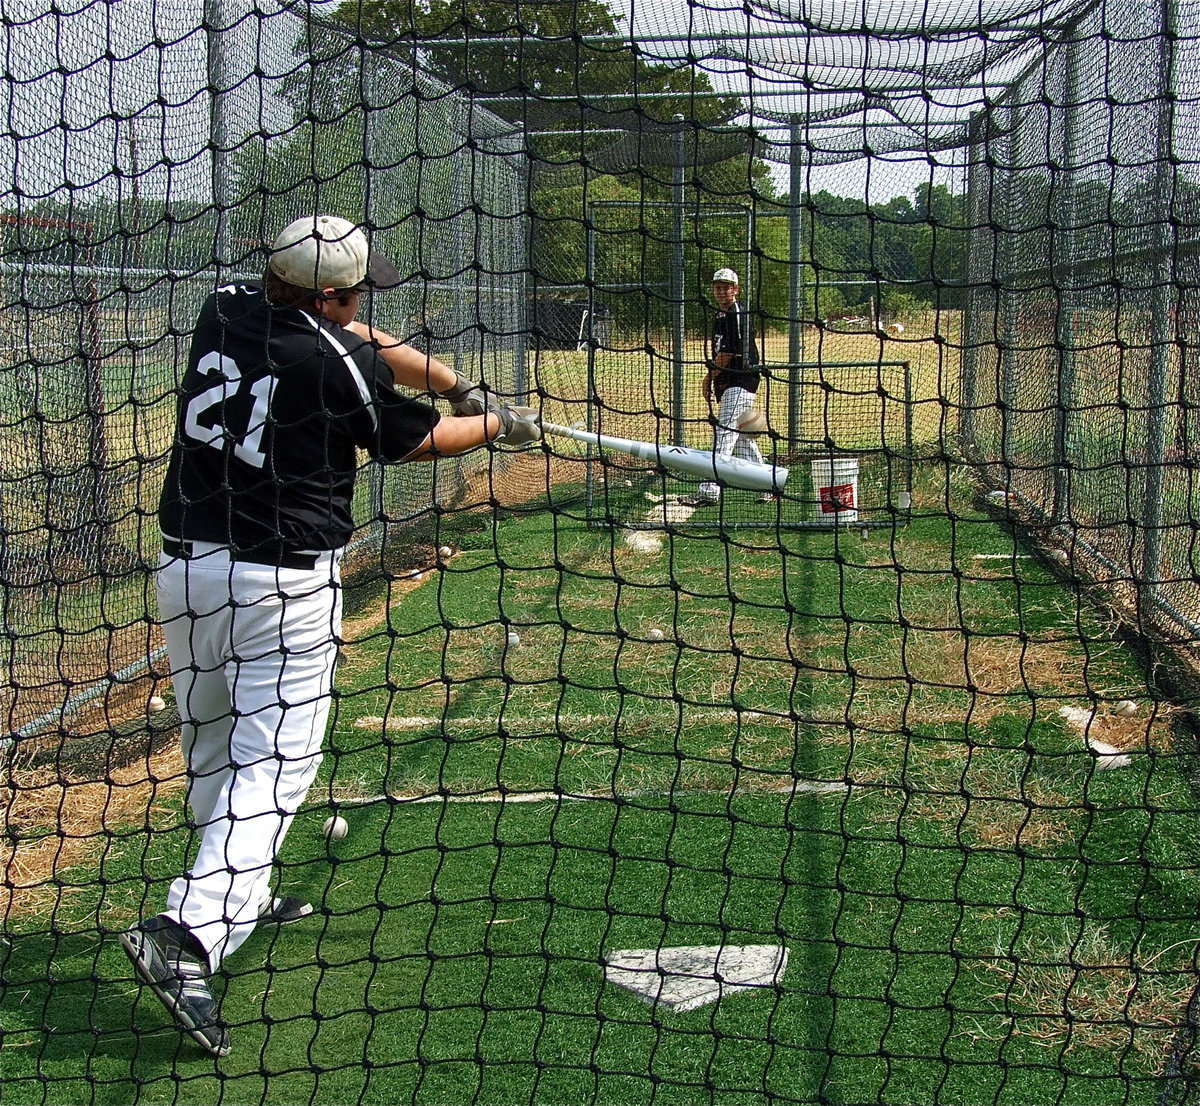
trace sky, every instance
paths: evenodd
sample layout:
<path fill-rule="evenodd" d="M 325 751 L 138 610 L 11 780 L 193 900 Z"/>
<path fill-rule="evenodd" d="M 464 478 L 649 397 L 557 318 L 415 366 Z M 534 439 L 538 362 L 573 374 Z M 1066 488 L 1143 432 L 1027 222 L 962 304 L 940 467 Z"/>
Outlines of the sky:
<path fill-rule="evenodd" d="M 8 68 L 0 93 L 7 126 L 0 128 L 0 188 L 36 198 L 64 184 L 80 195 L 131 188 L 135 165 L 141 195 L 205 195 L 211 187 L 205 38 L 199 26 L 203 0 L 58 0 L 49 18 L 50 0 L 0 0 Z M 277 125 L 279 104 L 269 88 L 291 63 L 289 40 L 295 34 L 273 19 L 233 18 L 251 12 L 251 0 L 221 0 L 223 10 L 233 15 L 226 39 L 245 50 L 224 78 L 234 84 L 257 66 L 266 95 L 240 95 L 230 100 L 234 131 Z M 691 6 L 678 0 L 610 0 L 613 8 L 639 39 L 679 36 L 679 43 L 654 46 L 665 55 L 684 50 L 689 27 L 704 36 L 695 47 L 716 54 L 724 52 L 720 31 L 728 29 L 731 43 L 747 25 L 740 0 L 710 0 Z M 878 200 L 911 194 L 919 184 L 952 178 L 926 155 L 896 154 L 806 170 L 807 189 Z M 745 63 L 712 57 L 703 64 L 717 88 L 745 88 Z M 753 84 L 760 112 L 786 112 L 800 102 L 795 95 L 768 96 L 761 68 Z M 763 40 L 769 63 L 797 47 L 794 37 Z M 870 0 L 883 14 L 914 10 L 906 0 Z M 771 169 L 781 191 L 788 186 L 788 166 L 775 164 Z M 833 0 L 805 0 L 807 12 L 821 7 L 840 10 Z M 111 177 L 114 164 L 126 175 L 117 186 Z M 765 28 L 774 35 L 790 24 L 778 23 Z M 769 121 L 759 116 L 746 121 L 767 127 Z M 987 6 L 1014 0 L 974 0 Z M 854 49 L 836 39 L 836 50 Z M 314 4 L 316 11 L 336 1 Z"/>

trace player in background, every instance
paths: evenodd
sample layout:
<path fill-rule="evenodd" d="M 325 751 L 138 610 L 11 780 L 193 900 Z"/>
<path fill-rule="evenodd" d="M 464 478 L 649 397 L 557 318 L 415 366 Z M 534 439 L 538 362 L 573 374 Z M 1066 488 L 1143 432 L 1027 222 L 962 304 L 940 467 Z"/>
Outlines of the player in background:
<path fill-rule="evenodd" d="M 702 384 L 703 395 L 710 405 L 717 404 L 713 451 L 716 456 L 734 456 L 762 464 L 763 458 L 754 439 L 738 431 L 739 420 L 753 408 L 761 377 L 759 370 L 760 358 L 747 311 L 738 301 L 739 277 L 731 268 L 720 268 L 713 274 L 712 289 L 717 308 L 711 336 L 711 358 L 709 370 Z M 720 484 L 705 481 L 694 494 L 679 498 L 680 505 L 699 507 L 716 505 L 720 499 Z"/>
<path fill-rule="evenodd" d="M 171 884 L 163 912 L 136 924 L 120 938 L 140 978 L 151 987 L 182 1029 L 213 1056 L 227 1055 L 231 1045 L 209 979 L 261 921 L 287 922 L 312 912 L 303 900 L 274 898 L 269 883 L 275 857 L 321 763 L 341 624 L 340 555 L 353 530 L 351 504 L 360 448 L 382 462 L 407 462 L 457 454 L 497 441 L 515 447 L 541 438 L 539 421 L 532 409 L 504 406 L 448 366 L 355 319 L 365 294 L 401 283 L 389 261 L 369 251 L 365 233 L 337 216 L 308 216 L 286 226 L 272 245 L 262 287 L 232 284 L 215 290 L 200 311 L 179 396 L 176 431 L 159 507 L 163 549 L 158 576 L 159 606 L 182 723 L 188 802 L 197 842 L 191 867 Z M 398 393 L 396 385 L 444 396 L 456 417 L 442 418 L 433 406 Z"/>

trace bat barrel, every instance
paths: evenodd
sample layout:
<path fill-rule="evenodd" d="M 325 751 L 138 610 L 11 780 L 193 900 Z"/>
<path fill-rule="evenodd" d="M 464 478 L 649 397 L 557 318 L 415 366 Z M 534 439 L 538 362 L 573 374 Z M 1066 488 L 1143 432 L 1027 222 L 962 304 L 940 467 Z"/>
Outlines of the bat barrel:
<path fill-rule="evenodd" d="M 782 493 L 790 471 L 785 467 L 760 464 L 739 458 L 721 456 L 710 451 L 624 439 L 544 422 L 542 428 L 544 432 L 582 441 L 649 460 L 669 469 L 734 487 L 767 492 Z"/>

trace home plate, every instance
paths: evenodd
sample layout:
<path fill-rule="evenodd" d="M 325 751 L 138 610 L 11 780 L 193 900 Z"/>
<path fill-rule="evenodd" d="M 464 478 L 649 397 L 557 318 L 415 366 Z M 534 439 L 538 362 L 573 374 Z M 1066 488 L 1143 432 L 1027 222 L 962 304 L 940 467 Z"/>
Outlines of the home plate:
<path fill-rule="evenodd" d="M 609 982 L 629 990 L 650 1004 L 660 1003 L 673 1010 L 683 1012 L 699 1008 L 733 992 L 774 986 L 780 982 L 786 970 L 788 955 L 786 947 L 771 945 L 732 946 L 715 945 L 651 949 L 616 950 L 606 958 L 605 977 Z"/>

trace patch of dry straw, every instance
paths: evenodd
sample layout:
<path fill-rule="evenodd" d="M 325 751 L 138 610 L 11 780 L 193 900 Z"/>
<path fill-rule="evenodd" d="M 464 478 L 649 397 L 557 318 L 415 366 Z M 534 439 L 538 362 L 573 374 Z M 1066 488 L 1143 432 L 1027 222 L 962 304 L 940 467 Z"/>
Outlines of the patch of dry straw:
<path fill-rule="evenodd" d="M 1142 963 L 1127 951 L 1122 951 L 1101 927 L 1085 933 L 1075 942 L 1066 937 L 1057 947 L 998 950 L 999 955 L 984 968 L 1005 978 L 1004 989 L 991 996 L 1004 1004 L 1003 1025 L 994 1039 L 1029 1038 L 1038 1046 L 1060 1053 L 1082 1048 L 1122 1052 L 1131 1050 L 1154 1063 L 1163 1059 L 1178 1029 L 1175 1016 L 1186 1006 L 1195 983 L 1193 967 L 1177 946 L 1170 946 Z M 1162 963 L 1165 954 L 1175 951 L 1175 962 Z"/>
<path fill-rule="evenodd" d="M 115 830 L 137 824 L 146 824 L 183 790 L 185 781 L 182 757 L 178 746 L 173 744 L 153 756 L 110 771 L 101 779 L 78 776 L 53 776 L 44 768 L 10 769 L 0 784 L 0 826 L 3 830 L 0 854 L 5 879 L 0 887 L 0 917 L 52 910 L 66 890 L 55 877 L 67 868 L 96 860 L 103 854 Z"/>

